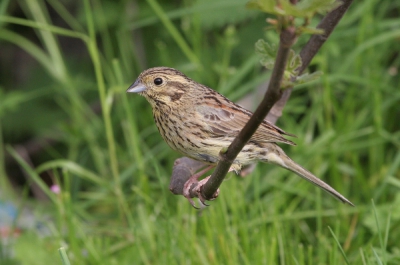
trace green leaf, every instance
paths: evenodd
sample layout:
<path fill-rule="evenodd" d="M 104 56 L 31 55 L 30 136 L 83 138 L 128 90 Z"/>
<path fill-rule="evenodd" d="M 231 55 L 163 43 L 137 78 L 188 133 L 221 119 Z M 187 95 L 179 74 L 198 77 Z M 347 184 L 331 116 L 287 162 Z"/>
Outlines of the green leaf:
<path fill-rule="evenodd" d="M 260 55 L 261 56 L 260 63 L 265 67 L 269 69 L 272 69 L 275 63 L 276 56 L 277 52 L 277 46 L 273 44 L 271 45 L 264 41 L 265 40 L 259 39 L 255 44 L 256 53 Z"/>
<path fill-rule="evenodd" d="M 282 89 L 286 89 L 297 85 L 302 84 L 316 80 L 324 73 L 320 71 L 315 72 L 310 74 L 306 73 L 297 77 L 296 77 L 295 81 L 291 81 L 291 77 L 289 73 L 289 71 L 285 71 L 285 77 L 283 81 L 282 82 L 281 87 Z"/>
<path fill-rule="evenodd" d="M 91 181 L 99 185 L 104 185 L 106 181 L 101 178 L 95 173 L 87 169 L 72 161 L 67 160 L 63 159 L 59 159 L 57 160 L 50 161 L 44 163 L 38 167 L 36 169 L 37 174 L 39 174 L 45 171 L 54 169 L 58 168 L 62 168 L 63 170 L 67 170 L 75 174 L 79 177 L 86 180 Z"/>
<path fill-rule="evenodd" d="M 278 1 L 274 0 L 250 0 L 246 5 L 247 8 L 260 10 L 266 13 L 277 15 L 291 16 L 298 17 L 306 17 L 310 18 L 317 13 L 323 14 L 328 12 L 338 7 L 341 3 L 335 0 L 301 0 L 298 4 L 294 5 L 288 0 L 282 0 Z"/>
<path fill-rule="evenodd" d="M 287 0 L 280 1 L 282 12 L 286 15 L 290 15 L 296 17 L 312 17 L 316 13 L 324 14 L 338 7 L 341 3 L 335 0 L 304 0 L 299 2 L 298 4 L 294 5 Z"/>
<path fill-rule="evenodd" d="M 303 74 L 297 77 L 295 83 L 296 85 L 301 84 L 302 84 L 316 80 L 322 76 L 323 74 L 323 72 L 321 71 L 317 71 L 315 72 L 310 74 L 308 73 Z"/>
<path fill-rule="evenodd" d="M 320 29 L 309 27 L 298 27 L 297 30 L 298 33 L 301 34 L 322 34 L 325 32 L 321 29 Z"/>
<path fill-rule="evenodd" d="M 297 74 L 297 68 L 301 66 L 302 62 L 300 56 L 294 52 L 295 51 L 291 49 L 289 53 L 288 63 L 287 64 L 286 69 L 292 76 L 296 76 Z"/>

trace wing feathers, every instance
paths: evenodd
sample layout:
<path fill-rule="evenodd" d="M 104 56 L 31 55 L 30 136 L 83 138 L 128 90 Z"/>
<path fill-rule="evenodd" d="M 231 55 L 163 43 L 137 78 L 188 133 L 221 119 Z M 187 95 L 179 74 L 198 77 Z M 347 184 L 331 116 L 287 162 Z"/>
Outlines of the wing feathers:
<path fill-rule="evenodd" d="M 198 114 L 202 116 L 198 119 L 205 121 L 208 126 L 209 131 L 216 137 L 235 137 L 245 125 L 251 116 L 251 112 L 246 110 L 235 104 L 234 108 L 226 106 L 214 106 L 206 105 L 208 106 L 201 105 L 197 107 Z M 294 136 L 294 135 L 287 133 L 278 127 L 264 120 L 250 140 L 258 142 L 280 142 L 292 145 L 296 145 L 291 141 L 286 139 L 282 135 Z"/>

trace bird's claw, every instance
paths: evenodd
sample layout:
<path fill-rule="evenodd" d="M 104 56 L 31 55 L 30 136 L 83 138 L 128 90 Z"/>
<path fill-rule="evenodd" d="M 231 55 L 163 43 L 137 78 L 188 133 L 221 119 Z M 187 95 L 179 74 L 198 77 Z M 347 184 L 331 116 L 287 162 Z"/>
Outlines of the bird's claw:
<path fill-rule="evenodd" d="M 183 194 L 185 198 L 187 198 L 190 203 L 194 208 L 199 209 L 201 209 L 200 208 L 196 206 L 192 198 L 197 197 L 199 198 L 200 203 L 202 207 L 206 207 L 210 205 L 206 203 L 206 199 L 203 197 L 201 192 L 202 188 L 208 180 L 211 177 L 207 177 L 198 182 L 196 181 L 198 180 L 193 180 L 189 179 L 185 184 L 183 190 Z M 219 188 L 213 195 L 211 199 L 209 200 L 213 200 L 217 198 L 219 194 Z"/>
<path fill-rule="evenodd" d="M 192 198 L 184 196 L 188 199 L 189 203 L 193 206 L 192 207 L 198 210 L 201 208 L 197 206 L 196 206 Z"/>

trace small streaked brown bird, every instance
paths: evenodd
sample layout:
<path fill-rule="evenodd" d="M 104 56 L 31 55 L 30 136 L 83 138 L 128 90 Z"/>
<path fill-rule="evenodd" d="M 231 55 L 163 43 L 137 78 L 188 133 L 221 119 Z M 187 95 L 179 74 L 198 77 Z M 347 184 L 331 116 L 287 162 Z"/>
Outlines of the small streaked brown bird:
<path fill-rule="evenodd" d="M 142 72 L 137 79 L 126 92 L 137 93 L 145 97 L 152 107 L 154 119 L 161 135 L 170 147 L 188 157 L 210 164 L 210 168 L 216 165 L 219 159 L 219 153 L 222 148 L 227 148 L 252 115 L 251 112 L 232 102 L 222 95 L 208 87 L 194 81 L 175 69 L 166 67 L 155 67 Z M 283 137 L 283 135 L 293 136 L 265 120 L 239 154 L 232 165 L 231 170 L 240 171 L 241 167 L 258 161 L 270 163 L 280 166 L 293 172 L 323 189 L 344 203 L 353 204 L 330 186 L 290 159 L 276 143 L 283 143 L 295 146 L 293 142 Z M 189 196 L 189 189 L 192 183 L 196 182 L 201 174 L 195 174 L 186 182 L 183 194 L 193 204 Z"/>

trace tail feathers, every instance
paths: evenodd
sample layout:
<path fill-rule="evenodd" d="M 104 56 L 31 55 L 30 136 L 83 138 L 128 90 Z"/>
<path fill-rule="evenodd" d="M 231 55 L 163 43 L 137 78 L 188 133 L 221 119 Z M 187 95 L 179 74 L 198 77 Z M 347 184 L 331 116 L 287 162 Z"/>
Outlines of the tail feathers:
<path fill-rule="evenodd" d="M 280 166 L 295 173 L 306 180 L 321 188 L 332 195 L 336 198 L 344 203 L 348 203 L 349 205 L 354 206 L 354 204 L 352 203 L 342 195 L 330 186 L 299 165 L 292 160 L 284 153 L 282 149 L 275 144 L 276 149 L 272 150 L 270 149 L 263 160 L 265 162 L 272 163 Z"/>

